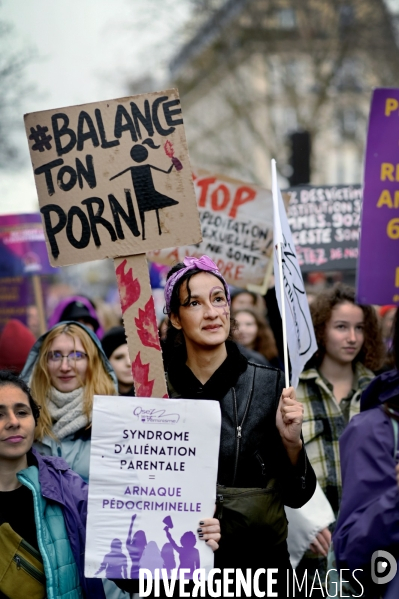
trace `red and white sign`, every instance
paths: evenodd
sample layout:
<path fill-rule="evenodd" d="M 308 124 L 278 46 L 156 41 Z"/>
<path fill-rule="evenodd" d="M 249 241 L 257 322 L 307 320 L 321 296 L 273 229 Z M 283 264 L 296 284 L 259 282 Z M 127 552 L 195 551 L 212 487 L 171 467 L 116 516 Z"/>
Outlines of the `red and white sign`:
<path fill-rule="evenodd" d="M 172 265 L 180 261 L 186 256 L 199 256 L 206 254 L 214 261 L 229 284 L 242 287 L 248 284 L 262 285 L 266 269 L 273 246 L 273 215 L 272 196 L 270 191 L 244 182 L 201 170 L 195 170 L 193 176 L 198 208 L 200 215 L 201 228 L 203 240 L 198 244 L 149 252 L 148 257 L 155 262 Z"/>

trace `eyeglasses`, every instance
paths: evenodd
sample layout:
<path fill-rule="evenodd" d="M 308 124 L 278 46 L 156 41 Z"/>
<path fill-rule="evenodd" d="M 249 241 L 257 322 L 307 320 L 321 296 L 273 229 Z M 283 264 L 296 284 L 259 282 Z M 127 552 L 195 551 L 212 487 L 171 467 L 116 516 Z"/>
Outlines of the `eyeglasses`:
<path fill-rule="evenodd" d="M 87 354 L 83 352 L 79 351 L 71 351 L 68 355 L 64 355 L 59 351 L 49 351 L 47 355 L 48 360 L 55 363 L 60 362 L 65 358 L 66 358 L 68 362 L 73 361 L 79 361 L 87 358 Z"/>

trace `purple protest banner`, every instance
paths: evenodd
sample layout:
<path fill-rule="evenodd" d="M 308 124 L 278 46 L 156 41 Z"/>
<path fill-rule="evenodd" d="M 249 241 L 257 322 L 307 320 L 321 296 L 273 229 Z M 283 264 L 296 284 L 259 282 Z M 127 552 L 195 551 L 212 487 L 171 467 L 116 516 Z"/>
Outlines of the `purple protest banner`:
<path fill-rule="evenodd" d="M 15 277 L 27 275 L 52 274 L 56 272 L 54 268 L 50 266 L 48 256 L 40 213 L 28 214 L 4 215 L 0 216 L 0 250 L 1 254 L 0 271 L 0 278 L 7 277 Z"/>
<path fill-rule="evenodd" d="M 6 321 L 7 317 L 17 316 L 22 322 L 26 322 L 26 308 L 29 304 L 27 289 L 33 288 L 34 302 L 38 311 L 38 316 L 40 324 L 40 332 L 44 333 L 46 328 L 41 279 L 40 275 L 53 274 L 57 271 L 49 263 L 42 222 L 40 214 L 17 214 L 0 216 L 0 284 L 3 279 L 15 280 L 22 279 L 21 285 L 14 284 L 14 288 L 21 291 L 14 293 L 16 299 L 14 303 L 7 292 L 0 299 L 0 311 L 2 315 L 0 319 L 0 325 Z"/>
<path fill-rule="evenodd" d="M 372 99 L 368 131 L 365 166 L 362 217 L 357 280 L 357 300 L 361 303 L 384 305 L 389 304 L 399 304 L 399 130 L 399 89 L 380 88 L 374 91 Z"/>
<path fill-rule="evenodd" d="M 0 333 L 10 319 L 15 319 L 20 320 L 23 324 L 27 325 L 27 306 L 34 302 L 33 292 L 31 288 L 31 283 L 29 279 L 20 275 L 19 277 L 0 277 Z"/>

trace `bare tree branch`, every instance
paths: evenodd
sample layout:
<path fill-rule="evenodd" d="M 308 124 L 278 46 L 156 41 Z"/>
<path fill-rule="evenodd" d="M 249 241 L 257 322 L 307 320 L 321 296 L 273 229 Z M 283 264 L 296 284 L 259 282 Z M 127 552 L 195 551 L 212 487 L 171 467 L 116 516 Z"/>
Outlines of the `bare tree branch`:
<path fill-rule="evenodd" d="M 230 174 L 246 173 L 259 183 L 259 167 L 255 164 L 274 156 L 283 165 L 288 161 L 287 135 L 291 129 L 309 130 L 316 149 L 318 140 L 329 130 L 349 141 L 359 157 L 363 154 L 364 128 L 368 113 L 370 92 L 374 86 L 396 85 L 399 78 L 399 52 L 392 20 L 382 0 L 225 0 L 192 0 L 194 15 L 191 27 L 194 32 L 172 61 L 172 73 L 179 88 L 186 117 L 190 150 L 195 162 L 205 167 L 220 168 L 228 167 Z M 345 130 L 344 116 L 355 114 L 353 130 Z M 315 150 L 312 157 L 314 167 L 320 160 Z"/>
<path fill-rule="evenodd" d="M 13 43 L 13 32 L 10 26 L 4 22 L 0 20 L 0 169 L 19 167 L 19 158 L 18 147 L 13 138 L 14 132 L 21 128 L 21 101 L 23 96 L 33 91 L 33 86 L 27 83 L 25 77 L 26 68 L 30 64 L 34 57 L 32 50 L 15 51 L 11 50 Z"/>

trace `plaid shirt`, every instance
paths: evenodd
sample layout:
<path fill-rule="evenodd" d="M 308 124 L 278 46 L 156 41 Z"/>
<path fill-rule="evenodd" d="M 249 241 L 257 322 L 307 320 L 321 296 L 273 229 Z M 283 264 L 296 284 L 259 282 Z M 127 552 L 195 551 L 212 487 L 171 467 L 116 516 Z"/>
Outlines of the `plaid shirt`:
<path fill-rule="evenodd" d="M 349 419 L 360 411 L 360 394 L 375 376 L 372 372 L 360 363 L 356 363 L 354 383 L 354 388 L 347 398 L 342 399 L 342 406 L 334 398 L 332 385 L 314 368 L 303 372 L 300 376 L 296 393 L 297 399 L 304 404 L 304 416 L 302 431 L 307 454 L 315 472 L 319 483 L 337 516 L 342 490 L 339 450 L 339 439 L 347 423 L 342 407 L 349 402 Z"/>

